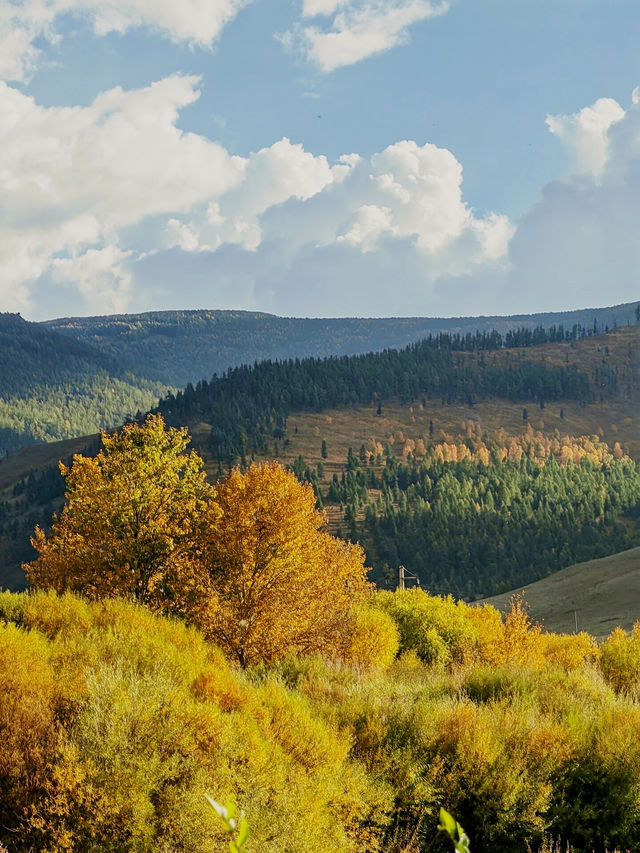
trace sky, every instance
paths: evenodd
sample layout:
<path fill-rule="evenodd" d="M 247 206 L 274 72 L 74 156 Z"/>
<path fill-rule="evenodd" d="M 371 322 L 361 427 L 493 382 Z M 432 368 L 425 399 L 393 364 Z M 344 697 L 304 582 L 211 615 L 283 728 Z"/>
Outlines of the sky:
<path fill-rule="evenodd" d="M 524 313 L 611 305 L 640 298 L 640 0 L 179 0 L 0 0 L 0 311 L 20 312 L 27 319 L 178 309 L 246 309 L 291 316 L 449 316 Z"/>

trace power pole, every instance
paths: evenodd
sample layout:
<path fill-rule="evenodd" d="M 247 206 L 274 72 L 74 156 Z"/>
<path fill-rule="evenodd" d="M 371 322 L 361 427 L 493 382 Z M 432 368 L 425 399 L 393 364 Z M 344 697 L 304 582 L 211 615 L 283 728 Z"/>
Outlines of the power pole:
<path fill-rule="evenodd" d="M 417 588 L 421 586 L 420 580 L 418 576 L 407 571 L 403 565 L 399 565 L 398 570 L 398 589 L 403 590 L 406 588 L 406 580 L 415 580 Z"/>

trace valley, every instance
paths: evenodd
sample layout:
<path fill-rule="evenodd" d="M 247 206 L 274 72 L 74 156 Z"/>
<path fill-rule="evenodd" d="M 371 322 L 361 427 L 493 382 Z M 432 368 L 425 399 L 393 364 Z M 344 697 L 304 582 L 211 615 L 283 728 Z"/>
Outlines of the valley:
<path fill-rule="evenodd" d="M 393 584 L 396 573 L 392 555 L 376 557 L 382 541 L 367 526 L 368 512 L 381 512 L 382 478 L 392 459 L 401 465 L 416 464 L 430 447 L 484 441 L 497 446 L 538 436 L 544 441 L 588 435 L 612 448 L 617 446 L 637 461 L 640 457 L 640 437 L 637 417 L 640 356 L 640 326 L 630 325 L 596 336 L 584 336 L 574 340 L 505 349 L 452 352 L 454 369 L 481 373 L 485 369 L 512 373 L 529 364 L 541 370 L 576 370 L 588 377 L 591 399 L 509 399 L 505 393 L 495 398 L 484 394 L 467 403 L 429 392 L 405 401 L 382 393 L 367 405 L 359 403 L 316 411 L 288 411 L 277 425 L 275 416 L 255 434 L 258 444 L 247 443 L 245 462 L 278 459 L 304 479 L 310 477 L 327 515 L 328 530 L 363 542 L 376 569 L 373 576 L 378 583 Z M 17 589 L 25 585 L 19 565 L 33 554 L 27 540 L 35 524 L 47 524 L 51 513 L 61 505 L 63 484 L 56 469 L 58 459 L 69 460 L 76 452 L 95 452 L 96 436 L 23 449 L 0 461 L 0 502 L 3 534 L 0 543 L 4 557 L 3 584 Z M 174 422 L 188 425 L 195 448 L 203 458 L 209 478 L 216 481 L 229 467 L 229 459 L 221 458 L 212 444 L 213 424 L 199 400 L 199 386 L 190 396 L 173 398 L 183 409 Z M 355 463 L 372 482 L 353 499 L 331 496 L 331 483 L 340 482 Z M 423 576 L 423 582 L 438 592 L 450 592 L 472 598 L 482 593 L 482 587 L 462 585 L 451 576 L 446 583 Z M 619 542 L 634 545 L 635 522 L 629 521 L 616 535 Z M 409 496 L 396 492 L 391 504 L 396 514 Z M 412 562 L 409 548 L 407 570 L 423 574 Z M 607 613 L 615 611 L 615 601 L 602 605 Z"/>

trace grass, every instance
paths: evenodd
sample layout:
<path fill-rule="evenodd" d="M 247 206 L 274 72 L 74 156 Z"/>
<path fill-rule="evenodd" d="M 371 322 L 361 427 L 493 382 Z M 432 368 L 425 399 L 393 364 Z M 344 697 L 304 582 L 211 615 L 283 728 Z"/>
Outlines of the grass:
<path fill-rule="evenodd" d="M 548 577 L 515 591 L 524 593 L 531 618 L 542 625 L 546 630 L 559 633 L 574 633 L 577 622 L 578 631 L 585 631 L 599 639 L 605 637 L 618 625 L 628 631 L 635 622 L 640 620 L 640 548 L 635 548 L 618 554 L 574 565 L 561 570 Z M 505 612 L 509 608 L 509 601 L 513 591 L 482 600 Z"/>

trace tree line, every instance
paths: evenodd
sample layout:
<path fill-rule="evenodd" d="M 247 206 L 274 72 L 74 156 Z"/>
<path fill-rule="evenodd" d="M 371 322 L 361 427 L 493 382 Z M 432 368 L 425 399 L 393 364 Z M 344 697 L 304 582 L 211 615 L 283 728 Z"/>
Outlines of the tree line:
<path fill-rule="evenodd" d="M 552 438 L 529 430 L 523 436 L 483 438 L 476 436 L 435 442 L 428 446 L 408 440 L 400 460 L 387 449 L 382 457 L 362 448 L 358 455 L 351 450 L 342 475 L 335 474 L 326 491 L 319 485 L 317 473 L 298 459 L 293 469 L 313 486 L 321 506 L 339 505 L 343 515 L 340 532 L 363 545 L 377 584 L 395 586 L 397 565 L 403 564 L 430 589 L 469 598 L 484 596 L 525 585 L 571 564 L 611 554 L 640 544 L 640 467 L 616 445 L 613 450 L 595 438 Z"/>
<path fill-rule="evenodd" d="M 210 449 L 215 459 L 229 466 L 244 460 L 250 451 L 265 452 L 268 440 L 285 438 L 287 418 L 293 411 L 312 411 L 356 405 L 373 406 L 381 413 L 383 402 L 395 398 L 406 404 L 421 398 L 440 400 L 443 405 L 458 402 L 472 405 L 478 400 L 497 397 L 513 401 L 574 399 L 586 402 L 593 398 L 588 378 L 573 366 L 554 366 L 526 359 L 505 366 L 488 364 L 481 358 L 472 363 L 454 351 L 450 335 L 438 335 L 401 349 L 338 358 L 267 361 L 231 369 L 221 376 L 168 396 L 160 402 L 158 409 L 173 425 L 200 418 L 211 424 Z"/>

